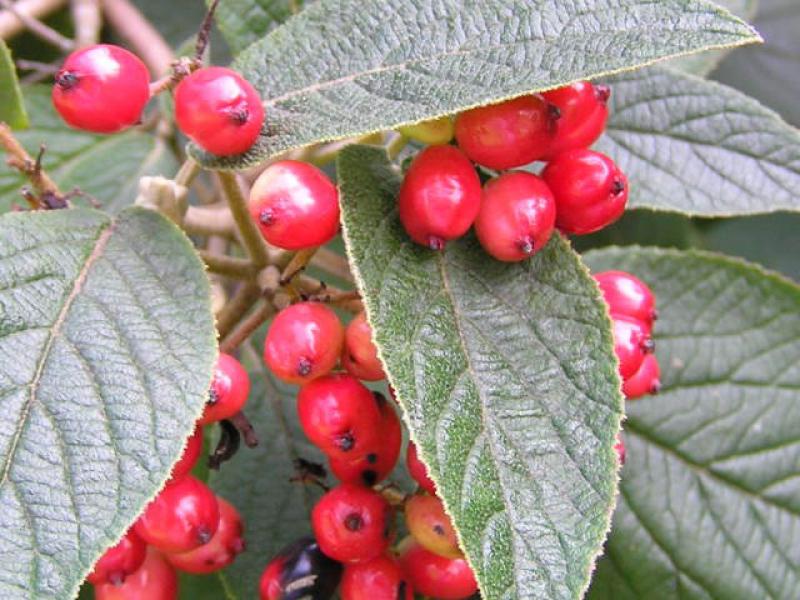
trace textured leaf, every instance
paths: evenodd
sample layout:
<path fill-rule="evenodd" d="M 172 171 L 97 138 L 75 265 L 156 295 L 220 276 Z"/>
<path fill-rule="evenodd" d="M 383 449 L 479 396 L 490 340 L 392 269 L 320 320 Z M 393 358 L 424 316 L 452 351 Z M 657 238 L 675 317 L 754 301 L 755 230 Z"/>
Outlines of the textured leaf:
<path fill-rule="evenodd" d="M 285 150 L 315 142 L 368 133 L 455 112 L 475 106 L 593 76 L 620 71 L 669 57 L 707 48 L 733 46 L 758 40 L 757 34 L 739 19 L 703 0 L 592 0 L 576 3 L 557 0 L 320 0 L 238 56 L 234 64 L 261 92 L 267 112 L 265 128 L 255 146 L 245 155 L 221 159 L 193 151 L 204 163 L 220 168 L 240 168 Z"/>
<path fill-rule="evenodd" d="M 0 122 L 4 122 L 13 128 L 25 128 L 28 124 L 28 120 L 24 105 L 15 67 L 10 51 L 4 41 L 0 38 Z"/>
<path fill-rule="evenodd" d="M 800 132 L 783 122 L 778 115 L 731 88 L 666 69 L 652 68 L 617 76 L 610 81 L 613 87 L 611 113 L 607 134 L 598 142 L 598 149 L 614 157 L 629 177 L 631 185 L 630 206 L 679 212 L 699 216 L 724 216 L 772 212 L 780 210 L 800 210 Z"/>
<path fill-rule="evenodd" d="M 99 211 L 78 209 L 47 212 L 6 214 L 0 218 L 0 394 L 4 414 L 0 428 L 0 597 L 11 600 L 71 598 L 102 551 L 117 541 L 165 481 L 203 407 L 217 350 L 205 271 L 185 235 L 157 213 L 135 208 L 123 212 L 114 220 Z"/>
<path fill-rule="evenodd" d="M 486 600 L 502 598 L 577 598 L 588 583 L 590 569 L 604 539 L 615 494 L 616 462 L 612 448 L 622 409 L 607 317 L 595 287 L 569 246 L 558 236 L 532 260 L 521 264 L 500 263 L 489 258 L 472 239 L 451 243 L 443 253 L 434 253 L 410 241 L 396 215 L 395 198 L 400 178 L 379 148 L 349 147 L 340 156 L 338 166 L 345 238 L 354 270 L 391 384 L 395 387 L 411 433 L 444 498 Z"/>
<path fill-rule="evenodd" d="M 45 143 L 47 147 L 43 165 L 65 193 L 77 187 L 100 202 L 102 210 L 115 214 L 132 203 L 138 192 L 138 181 L 141 176 L 159 174 L 170 177 L 177 171 L 177 162 L 167 144 L 152 134 L 134 131 L 111 136 L 100 136 L 68 128 L 52 108 L 49 88 L 44 86 L 25 88 L 25 98 L 33 127 L 16 135 L 31 155 L 36 155 L 40 144 Z M 13 203 L 24 204 L 18 190 L 27 182 L 3 163 L 0 167 L 0 213 L 7 211 Z M 74 198 L 76 204 L 88 205 L 87 199 Z"/>
<path fill-rule="evenodd" d="M 800 287 L 747 263 L 704 253 L 625 248 L 590 253 L 586 258 L 593 269 L 621 268 L 636 274 L 654 288 L 661 314 L 656 329 L 657 355 L 663 368 L 663 393 L 628 404 L 624 438 L 627 446 L 627 462 L 622 472 L 621 493 L 605 558 L 600 563 L 589 597 L 593 599 L 702 599 L 751 600 L 755 598 L 795 599 L 800 585 L 800 440 Z"/>
<path fill-rule="evenodd" d="M 209 482 L 216 492 L 236 506 L 244 519 L 247 551 L 238 557 L 221 575 L 231 598 L 242 600 L 257 598 L 259 577 L 269 561 L 283 546 L 310 532 L 310 510 L 319 494 L 315 487 L 289 481 L 295 474 L 294 460 L 299 457 L 323 464 L 325 459 L 304 437 L 296 415 L 296 387 L 284 385 L 276 381 L 266 369 L 252 342 L 247 342 L 241 358 L 250 372 L 252 389 L 245 411 L 260 439 L 260 445 L 252 450 L 243 446 L 232 460 L 210 475 Z"/>
<path fill-rule="evenodd" d="M 233 54 L 236 55 L 251 44 L 259 40 L 276 26 L 284 22 L 296 12 L 302 9 L 303 5 L 310 3 L 310 0 L 227 0 L 219 5 L 216 12 L 216 21 Z M 205 1 L 210 4 L 210 0 Z"/>

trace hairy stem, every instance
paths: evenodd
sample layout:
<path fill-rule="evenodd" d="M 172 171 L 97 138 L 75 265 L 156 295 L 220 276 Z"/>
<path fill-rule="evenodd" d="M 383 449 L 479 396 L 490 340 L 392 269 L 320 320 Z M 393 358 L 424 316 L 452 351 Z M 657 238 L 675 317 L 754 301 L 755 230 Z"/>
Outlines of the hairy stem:
<path fill-rule="evenodd" d="M 220 339 L 224 339 L 241 319 L 248 312 L 261 296 L 261 290 L 257 284 L 250 282 L 242 284 L 237 290 L 229 301 L 219 313 L 217 317 L 217 328 Z"/>
<path fill-rule="evenodd" d="M 220 351 L 229 353 L 236 349 L 243 343 L 265 322 L 274 314 L 275 310 L 273 306 L 270 302 L 263 302 L 261 305 L 237 325 L 231 332 L 220 344 Z"/>
<path fill-rule="evenodd" d="M 228 203 L 232 217 L 235 222 L 245 248 L 255 266 L 261 268 L 269 264 L 270 258 L 269 250 L 257 226 L 249 214 L 247 203 L 235 174 L 227 172 L 219 172 L 218 176 Z"/>
<path fill-rule="evenodd" d="M 231 239 L 235 237 L 235 225 L 230 212 L 225 208 L 217 208 L 190 206 L 184 216 L 183 225 L 184 230 L 189 234 L 206 236 L 213 235 Z"/>
<path fill-rule="evenodd" d="M 205 250 L 198 250 L 199 254 L 206 265 L 211 272 L 229 277 L 230 278 L 249 281 L 254 277 L 257 271 L 252 262 L 248 260 L 229 256 L 224 254 L 218 254 Z"/>

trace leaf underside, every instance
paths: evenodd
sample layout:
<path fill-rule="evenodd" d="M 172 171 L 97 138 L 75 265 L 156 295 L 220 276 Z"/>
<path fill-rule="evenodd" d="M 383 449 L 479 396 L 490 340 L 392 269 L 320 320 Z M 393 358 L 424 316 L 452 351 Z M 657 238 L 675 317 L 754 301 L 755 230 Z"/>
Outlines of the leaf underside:
<path fill-rule="evenodd" d="M 218 5 L 215 16 L 218 25 L 234 56 L 252 44 L 263 38 L 265 34 L 291 17 L 295 10 L 300 10 L 308 0 L 226 0 Z M 207 4 L 211 4 L 211 0 L 206 0 Z"/>

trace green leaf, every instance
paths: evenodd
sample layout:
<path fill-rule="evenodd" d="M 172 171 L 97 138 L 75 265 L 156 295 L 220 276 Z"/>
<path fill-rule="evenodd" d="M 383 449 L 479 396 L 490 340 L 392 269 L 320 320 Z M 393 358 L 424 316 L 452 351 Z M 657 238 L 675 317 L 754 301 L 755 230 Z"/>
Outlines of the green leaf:
<path fill-rule="evenodd" d="M 236 600 L 237 597 L 227 592 L 222 581 L 223 574 L 219 572 L 206 575 L 192 575 L 184 573 L 179 573 L 179 598 L 182 600 Z"/>
<path fill-rule="evenodd" d="M 713 50 L 674 59 L 669 64 L 670 66 L 691 74 L 704 76 L 711 72 L 730 51 L 730 49 L 723 49 L 719 50 Z M 755 17 L 758 6 L 758 0 L 715 0 L 715 3 L 725 8 L 735 15 L 747 21 L 751 21 Z"/>
<path fill-rule="evenodd" d="M 248 46 L 264 37 L 270 31 L 291 17 L 295 12 L 299 12 L 310 0 L 226 0 L 219 5 L 216 11 L 216 21 L 234 56 L 238 54 Z M 209 5 L 211 0 L 205 0 Z"/>
<path fill-rule="evenodd" d="M 277 382 L 265 367 L 261 355 L 249 341 L 243 347 L 241 359 L 250 373 L 252 390 L 244 412 L 253 425 L 260 440 L 259 446 L 253 449 L 242 446 L 237 454 L 230 462 L 224 463 L 219 471 L 210 473 L 209 483 L 216 492 L 236 506 L 244 520 L 247 551 L 237 557 L 236 561 L 220 574 L 231 599 L 246 600 L 258 597 L 258 584 L 261 573 L 271 559 L 285 545 L 310 532 L 310 510 L 319 495 L 319 490 L 312 486 L 289 482 L 295 474 L 294 460 L 299 457 L 319 463 L 326 462 L 320 452 L 307 441 L 300 427 L 296 412 L 296 388 Z"/>
<path fill-rule="evenodd" d="M 709 599 L 796 598 L 800 583 L 797 533 L 800 529 L 800 363 L 800 288 L 779 277 L 741 261 L 707 253 L 625 248 L 590 253 L 586 259 L 594 270 L 626 269 L 646 281 L 656 293 L 660 317 L 655 332 L 664 388 L 660 395 L 628 403 L 624 437 L 628 459 L 621 475 L 621 493 L 605 557 L 600 563 L 589 599 Z"/>
<path fill-rule="evenodd" d="M 321 141 L 359 135 L 436 117 L 534 91 L 555 87 L 576 80 L 626 70 L 662 59 L 707 48 L 735 46 L 759 40 L 757 34 L 739 19 L 703 0 L 590 0 L 579 3 L 549 0 L 320 0 L 240 54 L 234 64 L 260 91 L 266 108 L 266 126 L 254 148 L 239 157 L 217 158 L 195 149 L 191 150 L 204 164 L 218 168 L 242 168 L 289 149 Z"/>
<path fill-rule="evenodd" d="M 72 598 L 97 558 L 122 535 L 164 483 L 204 405 L 216 355 L 216 340 L 205 270 L 187 238 L 170 222 L 155 212 L 132 207 L 114 219 L 98 211 L 83 209 L 3 214 L 0 219 L 0 397 L 3 407 L 0 447 L 0 556 L 8 558 L 0 563 L 0 597 L 11 600 Z"/>
<path fill-rule="evenodd" d="M 6 122 L 11 128 L 20 129 L 28 126 L 28 120 L 24 105 L 15 67 L 10 51 L 5 42 L 0 38 L 0 122 Z"/>
<path fill-rule="evenodd" d="M 728 216 L 800 209 L 800 132 L 783 122 L 778 115 L 733 89 L 695 77 L 660 68 L 652 68 L 617 76 L 610 81 L 613 87 L 610 120 L 606 135 L 598 142 L 597 149 L 613 157 L 629 177 L 631 195 L 630 206 L 678 212 L 696 216 Z"/>
<path fill-rule="evenodd" d="M 138 192 L 138 181 L 141 176 L 159 174 L 170 177 L 177 171 L 177 162 L 172 152 L 163 140 L 149 133 L 133 131 L 111 136 L 101 136 L 71 129 L 62 121 L 52 107 L 49 88 L 42 86 L 25 88 L 25 97 L 32 128 L 15 134 L 31 155 L 35 156 L 41 143 L 46 144 L 43 166 L 64 192 L 78 188 L 101 203 L 102 210 L 114 214 L 131 204 Z M 28 182 L 8 167 L 0 165 L 0 213 L 8 211 L 14 203 L 25 204 L 18 191 Z M 90 204 L 86 198 L 76 197 L 73 202 L 80 205 Z"/>
<path fill-rule="evenodd" d="M 381 149 L 355 146 L 343 150 L 338 163 L 344 234 L 352 265 L 389 379 L 396 390 L 410 430 L 446 504 L 486 600 L 502 598 L 578 598 L 581 594 L 606 534 L 616 488 L 616 459 L 612 448 L 619 425 L 622 407 L 608 318 L 593 281 L 560 235 L 530 261 L 514 264 L 492 261 L 472 238 L 450 243 L 443 253 L 435 253 L 411 242 L 397 217 L 396 198 L 400 177 Z"/>

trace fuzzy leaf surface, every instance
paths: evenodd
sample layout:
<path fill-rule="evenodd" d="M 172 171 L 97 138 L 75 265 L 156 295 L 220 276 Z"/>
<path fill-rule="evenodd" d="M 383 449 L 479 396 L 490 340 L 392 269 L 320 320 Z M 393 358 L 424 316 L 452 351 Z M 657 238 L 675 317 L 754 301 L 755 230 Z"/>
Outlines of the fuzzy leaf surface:
<path fill-rule="evenodd" d="M 302 8 L 304 4 L 309 4 L 311 0 L 227 0 L 219 5 L 216 12 L 216 20 L 219 27 L 234 56 L 252 44 L 263 38 L 267 33 L 285 21 Z M 206 0 L 207 4 L 212 0 Z"/>

